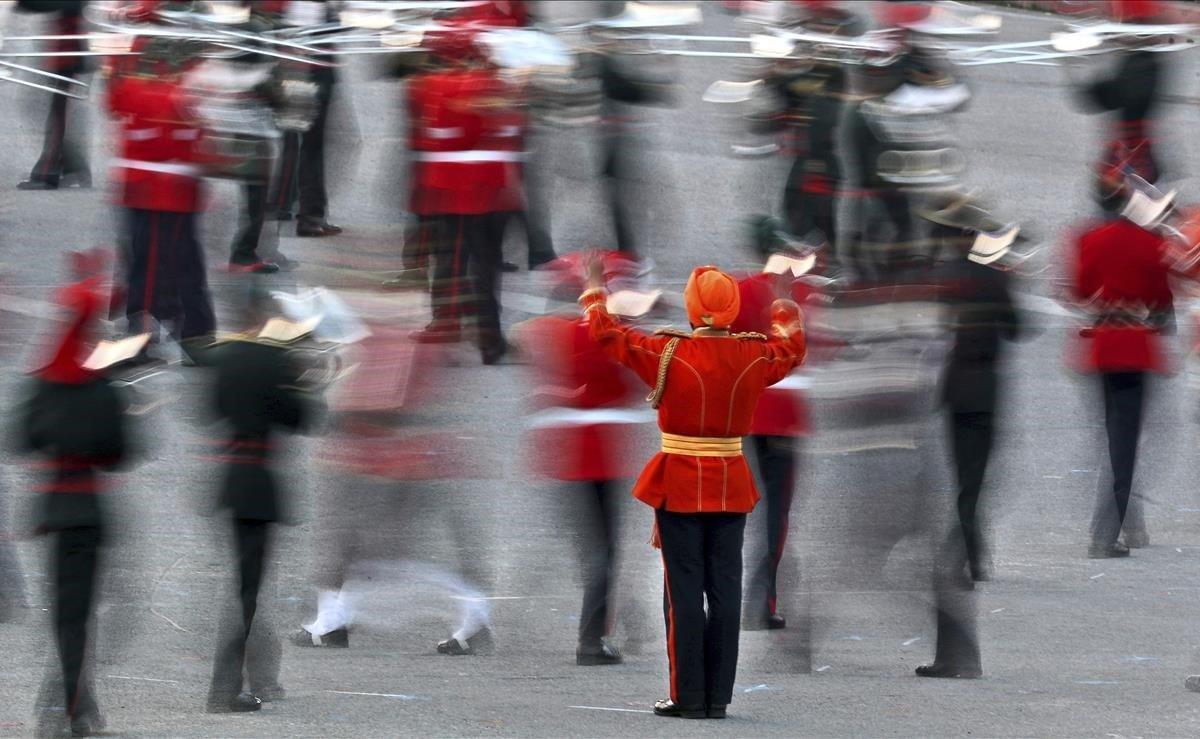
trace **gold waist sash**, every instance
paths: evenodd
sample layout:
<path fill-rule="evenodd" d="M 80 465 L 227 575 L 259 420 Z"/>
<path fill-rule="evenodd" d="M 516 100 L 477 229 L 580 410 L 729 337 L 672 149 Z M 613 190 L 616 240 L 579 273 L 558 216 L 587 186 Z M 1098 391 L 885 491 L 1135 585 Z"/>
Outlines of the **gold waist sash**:
<path fill-rule="evenodd" d="M 662 432 L 662 453 L 702 457 L 735 457 L 742 455 L 742 437 L 695 437 Z"/>

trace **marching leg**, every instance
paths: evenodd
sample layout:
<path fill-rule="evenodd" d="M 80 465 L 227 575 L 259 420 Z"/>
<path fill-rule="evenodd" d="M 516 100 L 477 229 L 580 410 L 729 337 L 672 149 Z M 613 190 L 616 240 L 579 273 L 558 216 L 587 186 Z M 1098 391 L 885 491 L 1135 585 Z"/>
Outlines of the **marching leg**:
<path fill-rule="evenodd" d="M 705 676 L 705 613 L 704 604 L 705 586 L 704 527 L 701 516 L 677 514 L 660 509 L 655 511 L 664 566 L 664 607 L 669 665 L 670 705 L 656 704 L 655 711 L 661 715 L 682 715 L 688 718 L 705 718 L 706 683 Z"/>
<path fill-rule="evenodd" d="M 742 551 L 746 514 L 704 514 L 704 553 L 705 591 L 708 607 L 704 638 L 705 660 L 705 704 L 710 718 L 724 718 L 725 707 L 731 702 L 737 667 L 742 588 Z"/>

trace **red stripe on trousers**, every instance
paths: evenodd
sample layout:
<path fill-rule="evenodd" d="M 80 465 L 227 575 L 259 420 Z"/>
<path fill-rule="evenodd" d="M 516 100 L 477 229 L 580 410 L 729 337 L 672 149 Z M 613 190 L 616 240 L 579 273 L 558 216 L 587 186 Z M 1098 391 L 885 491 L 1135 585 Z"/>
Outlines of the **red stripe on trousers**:
<path fill-rule="evenodd" d="M 667 649 L 669 665 L 669 674 L 670 696 L 672 701 L 678 703 L 676 654 L 675 619 L 668 572 L 665 556 L 663 554 L 664 589 L 668 603 L 668 625 Z M 659 528 L 660 546 L 662 535 Z"/>

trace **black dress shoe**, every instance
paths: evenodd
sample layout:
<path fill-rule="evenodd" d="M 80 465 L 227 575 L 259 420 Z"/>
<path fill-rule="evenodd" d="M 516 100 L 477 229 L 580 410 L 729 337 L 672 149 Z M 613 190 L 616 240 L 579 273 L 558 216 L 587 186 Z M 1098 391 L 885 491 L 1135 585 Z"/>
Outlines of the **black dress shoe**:
<path fill-rule="evenodd" d="M 501 272 L 512 273 L 519 271 L 519 267 L 514 263 L 506 261 L 501 262 Z"/>
<path fill-rule="evenodd" d="M 931 664 L 919 666 L 915 669 L 915 674 L 921 677 L 959 679 L 979 679 L 982 675 L 981 668 L 969 668 L 948 664 L 935 662 Z"/>
<path fill-rule="evenodd" d="M 208 713 L 238 713 L 259 711 L 262 706 L 262 702 L 259 698 L 248 692 L 243 692 L 227 700 L 210 697 L 207 708 Z"/>
<path fill-rule="evenodd" d="M 655 715 L 667 717 L 675 717 L 689 719 L 704 719 L 708 717 L 706 708 L 702 706 L 695 706 L 687 707 L 679 705 L 668 699 L 664 699 L 656 702 L 653 708 Z"/>
<path fill-rule="evenodd" d="M 1109 545 L 1093 543 L 1089 548 L 1088 553 L 1088 557 L 1092 559 L 1115 558 L 1130 557 L 1130 548 L 1120 542 L 1115 542 Z"/>
<path fill-rule="evenodd" d="M 489 366 L 497 364 L 508 352 L 508 347 L 506 342 L 502 338 L 498 341 L 490 342 L 481 347 L 481 355 L 482 363 Z"/>
<path fill-rule="evenodd" d="M 712 719 L 726 719 L 727 705 L 714 704 L 707 707 L 706 714 L 707 718 Z"/>
<path fill-rule="evenodd" d="M 578 647 L 576 655 L 576 666 L 594 666 L 620 664 L 623 660 L 619 651 L 608 643 L 603 643 L 597 647 Z"/>
<path fill-rule="evenodd" d="M 296 236 L 301 237 L 323 237 L 337 235 L 343 232 L 342 228 L 323 220 L 315 221 L 302 219 L 297 222 L 296 232 Z"/>
<path fill-rule="evenodd" d="M 321 635 L 314 634 L 306 629 L 302 628 L 292 634 L 290 638 L 291 643 L 297 646 L 314 647 L 348 648 L 348 631 L 344 628 L 334 630 Z"/>
<path fill-rule="evenodd" d="M 494 642 L 489 628 L 485 627 L 474 635 L 468 638 L 465 642 L 453 637 L 438 643 L 437 648 L 438 653 L 454 656 L 483 655 L 491 655 L 494 651 Z"/>
<path fill-rule="evenodd" d="M 33 191 L 48 190 L 57 190 L 59 187 L 59 182 L 56 180 L 30 179 L 18 183 L 17 188 L 19 190 Z"/>

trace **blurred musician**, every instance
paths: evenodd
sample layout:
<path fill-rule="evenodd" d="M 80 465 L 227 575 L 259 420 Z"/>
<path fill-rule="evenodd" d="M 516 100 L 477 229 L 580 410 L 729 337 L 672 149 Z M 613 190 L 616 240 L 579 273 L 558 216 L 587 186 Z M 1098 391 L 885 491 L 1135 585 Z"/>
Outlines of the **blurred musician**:
<path fill-rule="evenodd" d="M 221 629 L 206 710 L 216 713 L 257 711 L 263 700 L 278 696 L 279 645 L 273 631 L 256 615 L 259 592 L 268 558 L 272 526 L 285 518 L 284 496 L 272 467 L 279 432 L 299 432 L 313 424 L 317 401 L 299 389 L 301 373 L 286 344 L 256 338 L 268 315 L 266 296 L 255 292 L 240 314 L 248 331 L 206 349 L 205 363 L 215 367 L 216 375 L 212 398 L 216 417 L 225 423 L 228 436 L 223 440 L 225 471 L 218 495 L 218 507 L 229 512 L 233 529 L 238 573 L 238 612 Z M 248 645 L 258 658 L 246 661 Z M 245 690 L 243 671 L 249 676 L 250 690 Z"/>
<path fill-rule="evenodd" d="M 456 30 L 431 34 L 425 45 L 443 66 L 411 77 L 408 87 L 413 165 L 410 209 L 433 235 L 434 277 L 432 288 L 433 321 L 418 337 L 425 342 L 458 342 L 462 321 L 470 312 L 475 314 L 483 363 L 494 364 L 507 352 L 499 321 L 500 308 L 497 295 L 504 228 L 510 214 L 521 207 L 520 172 L 525 117 L 513 92 L 498 76 L 481 51 L 471 31 Z"/>
<path fill-rule="evenodd" d="M 538 409 L 530 416 L 532 460 L 536 471 L 561 483 L 569 502 L 571 520 L 578 528 L 579 554 L 584 590 L 576 654 L 577 665 L 604 665 L 621 663 L 623 657 L 609 639 L 614 622 L 614 600 L 620 536 L 621 481 L 634 475 L 628 439 L 641 415 L 630 408 L 634 378 L 620 365 L 604 354 L 589 334 L 588 324 L 577 308 L 533 319 L 522 326 L 521 339 L 534 361 L 538 379 L 533 399 Z M 557 283 L 550 300 L 572 306 L 584 284 L 584 269 L 578 252 L 546 265 L 555 275 Z M 604 255 L 606 281 L 637 270 L 635 266 L 618 251 Z"/>
<path fill-rule="evenodd" d="M 141 37 L 142 54 L 116 66 L 108 87 L 108 107 L 119 123 L 119 157 L 113 161 L 118 203 L 125 210 L 127 248 L 126 313 L 133 334 L 151 330 L 150 319 L 173 324 L 172 331 L 185 349 L 201 344 L 215 331 L 215 320 L 208 288 L 203 250 L 197 239 L 197 215 L 202 207 L 202 124 L 195 115 L 182 79 L 195 61 L 185 41 Z M 137 19 L 152 19 L 156 3 L 142 1 L 129 9 Z"/>
<path fill-rule="evenodd" d="M 1084 86 L 1077 96 L 1086 109 L 1110 114 L 1113 119 L 1104 149 L 1097 166 L 1101 176 L 1121 177 L 1134 174 L 1154 185 L 1162 175 L 1159 160 L 1155 155 L 1153 124 L 1166 76 L 1167 55 L 1138 47 L 1136 41 L 1120 54 L 1116 67 L 1106 74 Z M 1116 23 L 1152 23 L 1163 15 L 1164 8 L 1161 2 L 1142 0 L 1119 0 L 1109 4 Z"/>
<path fill-rule="evenodd" d="M 68 97 L 54 93 L 50 98 L 42 151 L 28 178 L 17 185 L 19 190 L 49 190 L 74 186 L 85 188 L 91 187 L 91 174 L 86 154 L 86 144 L 79 141 L 73 127 L 68 126 Z M 56 36 L 80 35 L 84 32 L 82 15 L 87 0 L 20 0 L 16 5 L 16 10 L 50 14 L 49 34 Z M 75 78 L 87 73 L 86 56 L 56 56 L 47 58 L 47 68 L 54 73 L 67 77 Z M 50 41 L 49 52 L 81 52 L 86 50 L 85 42 L 77 38 L 61 38 Z M 70 87 L 69 83 L 57 79 L 47 83 L 63 89 Z"/>
<path fill-rule="evenodd" d="M 102 500 L 105 485 L 100 472 L 114 469 L 130 455 L 125 403 L 114 386 L 98 372 L 83 367 L 95 344 L 98 317 L 105 304 L 99 265 L 92 254 L 73 256 L 76 281 L 57 293 L 58 306 L 66 311 L 66 330 L 45 364 L 33 374 L 27 398 L 19 410 L 21 451 L 44 457 L 49 471 L 38 500 L 38 532 L 53 537 L 49 570 L 54 589 L 52 617 L 60 662 L 65 702 L 57 715 L 66 717 L 73 736 L 90 736 L 104 728 L 85 662 L 92 633 L 90 625 L 108 520 Z"/>
<path fill-rule="evenodd" d="M 326 129 L 336 81 L 334 66 L 311 66 L 311 79 L 318 84 L 318 113 L 311 126 L 304 133 L 290 132 L 285 134 L 283 148 L 279 158 L 279 168 L 269 211 L 281 220 L 290 220 L 298 203 L 296 235 L 300 237 L 322 237 L 340 234 L 342 229 L 327 220 L 328 199 L 325 175 L 325 157 Z M 334 19 L 332 3 L 309 0 L 251 0 L 253 11 L 286 26 L 305 26 L 321 24 Z M 288 259 L 280 257 L 276 261 L 286 264 Z"/>
<path fill-rule="evenodd" d="M 1112 475 L 1110 490 L 1102 490 L 1092 519 L 1089 558 L 1129 557 L 1129 545 L 1118 540 L 1124 526 L 1131 493 L 1144 403 L 1150 374 L 1168 371 L 1159 336 L 1173 327 L 1173 293 L 1169 283 L 1171 246 L 1164 236 L 1138 225 L 1126 215 L 1126 207 L 1135 190 L 1129 180 L 1107 177 L 1102 179 L 1100 204 L 1106 215 L 1102 221 L 1088 225 L 1070 243 L 1070 293 L 1091 318 L 1093 324 L 1079 332 L 1081 340 L 1076 364 L 1081 371 L 1098 376 L 1102 390 L 1109 462 Z"/>
<path fill-rule="evenodd" d="M 782 629 L 788 624 L 778 609 L 777 575 L 787 542 L 789 520 L 797 479 L 798 440 L 810 432 L 808 410 L 799 387 L 799 378 L 793 375 L 764 391 L 751 420 L 750 437 L 766 504 L 765 545 L 760 561 L 753 567 L 747 589 L 742 623 L 745 630 Z M 740 313 L 730 328 L 735 332 L 768 333 L 771 327 L 771 307 L 777 299 L 791 299 L 803 305 L 816 290 L 788 267 L 782 273 L 763 271 L 739 279 Z M 775 253 L 784 252 L 796 258 L 791 264 L 813 266 L 817 256 L 797 254 L 778 238 L 780 223 L 775 219 L 764 219 L 755 231 L 756 256 L 764 263 Z"/>

